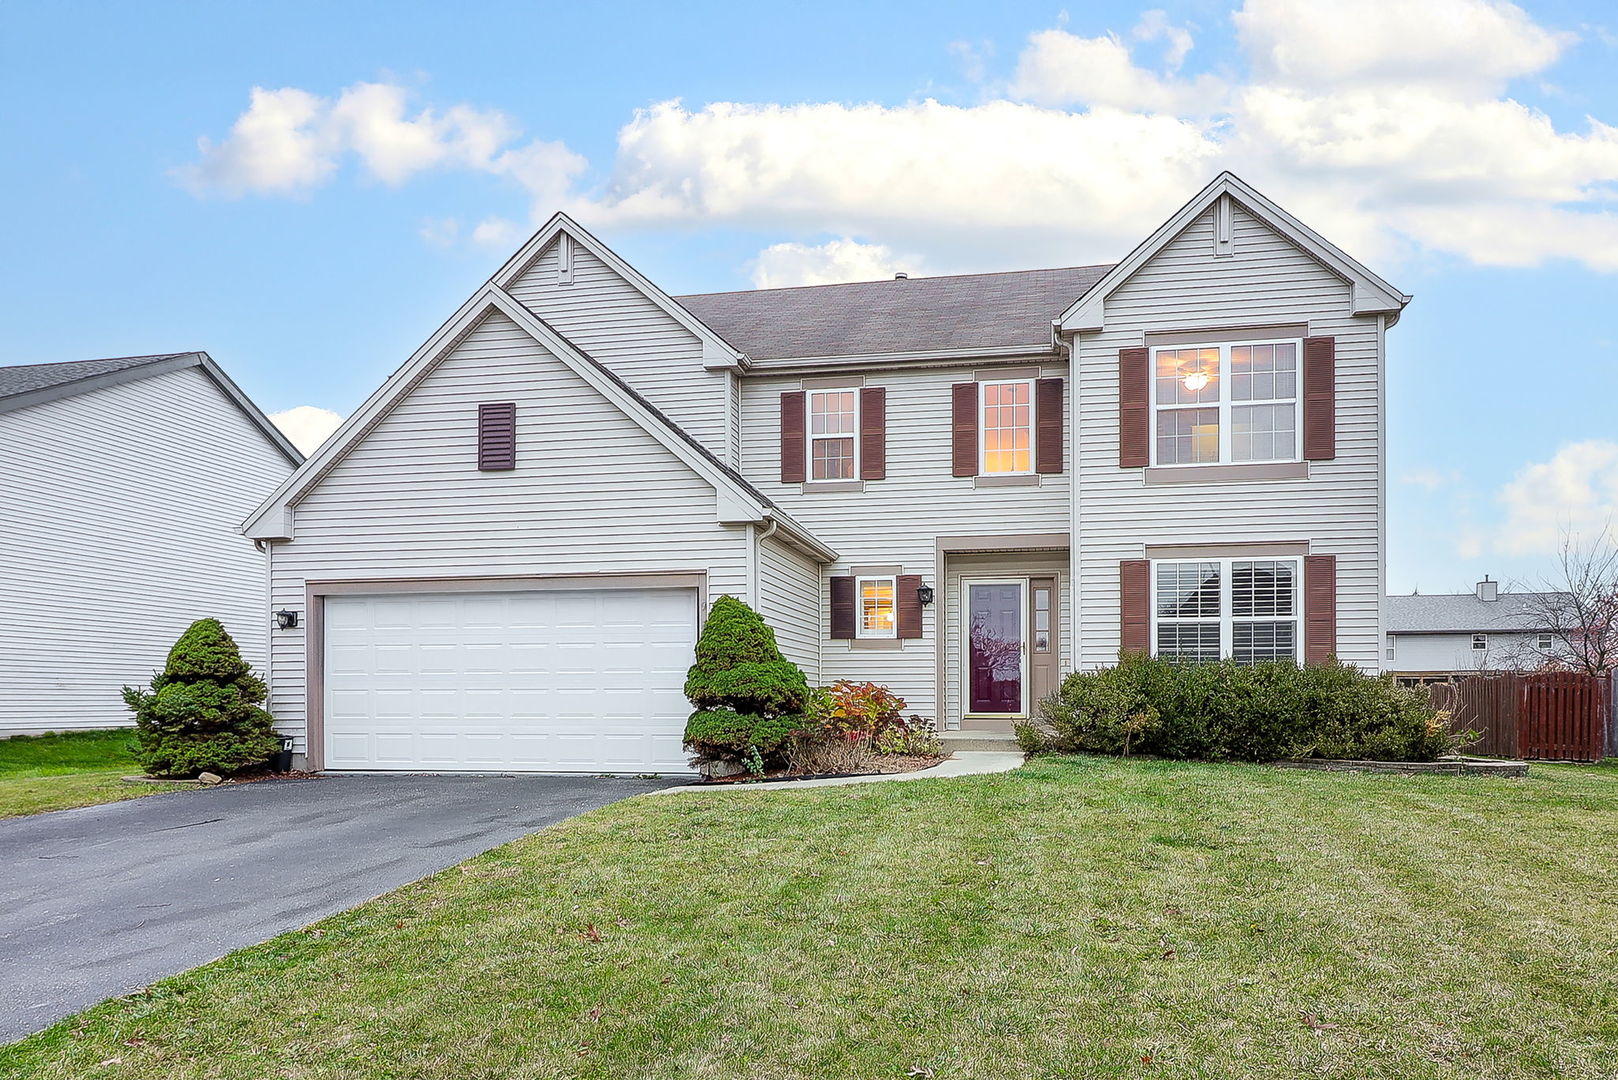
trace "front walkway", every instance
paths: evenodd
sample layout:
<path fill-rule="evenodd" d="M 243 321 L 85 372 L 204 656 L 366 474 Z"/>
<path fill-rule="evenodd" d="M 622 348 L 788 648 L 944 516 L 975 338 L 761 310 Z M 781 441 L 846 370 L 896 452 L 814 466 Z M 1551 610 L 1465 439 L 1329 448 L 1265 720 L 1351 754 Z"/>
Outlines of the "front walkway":
<path fill-rule="evenodd" d="M 807 780 L 719 784 L 693 784 L 661 789 L 658 793 L 665 794 L 688 791 L 742 790 L 750 791 L 790 789 L 977 775 L 1008 772 L 1023 765 L 1026 759 L 1022 752 L 958 751 L 937 765 L 913 772 L 880 774 Z"/>

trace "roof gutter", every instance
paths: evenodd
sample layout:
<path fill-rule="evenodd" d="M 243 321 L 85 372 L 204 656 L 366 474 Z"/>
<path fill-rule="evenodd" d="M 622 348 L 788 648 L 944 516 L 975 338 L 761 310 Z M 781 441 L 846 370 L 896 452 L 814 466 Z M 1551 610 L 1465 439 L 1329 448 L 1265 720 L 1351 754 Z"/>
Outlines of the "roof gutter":
<path fill-rule="evenodd" d="M 769 530 L 758 539 L 765 539 L 774 535 L 779 531 L 785 539 L 821 563 L 835 563 L 839 557 L 837 552 L 822 542 L 801 525 L 785 514 L 775 509 L 767 509 L 761 520 L 769 524 Z"/>

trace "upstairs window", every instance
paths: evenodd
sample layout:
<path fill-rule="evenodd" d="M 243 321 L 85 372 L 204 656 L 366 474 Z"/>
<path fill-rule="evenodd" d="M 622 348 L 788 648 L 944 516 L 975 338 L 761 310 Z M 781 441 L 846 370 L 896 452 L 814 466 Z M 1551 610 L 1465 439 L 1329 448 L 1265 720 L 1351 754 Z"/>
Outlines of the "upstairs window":
<path fill-rule="evenodd" d="M 1472 636 L 1471 648 L 1475 651 L 1483 651 L 1488 649 L 1488 635 L 1479 633 Z"/>
<path fill-rule="evenodd" d="M 1031 474 L 1033 470 L 1032 432 L 1033 428 L 1033 380 L 980 383 L 981 474 Z"/>
<path fill-rule="evenodd" d="M 857 577 L 856 583 L 857 611 L 856 638 L 893 638 L 897 637 L 896 580 L 894 576 Z"/>
<path fill-rule="evenodd" d="M 1189 465 L 1289 461 L 1299 460 L 1300 398 L 1298 390 L 1301 341 L 1284 341 L 1233 345 L 1154 348 L 1152 390 L 1154 426 L 1153 455 L 1155 465 Z"/>
<path fill-rule="evenodd" d="M 852 389 L 808 391 L 807 399 L 810 463 L 809 480 L 814 481 L 853 480 L 857 474 L 858 392 Z"/>
<path fill-rule="evenodd" d="M 1549 633 L 1542 633 L 1537 636 L 1537 648 L 1541 651 L 1550 651 L 1553 647 L 1553 635 Z"/>
<path fill-rule="evenodd" d="M 1267 660 L 1299 660 L 1298 592 L 1299 564 L 1295 558 L 1274 559 L 1159 561 L 1153 564 L 1154 651 L 1157 655 L 1201 662 L 1232 656 L 1238 663 L 1249 664 Z"/>

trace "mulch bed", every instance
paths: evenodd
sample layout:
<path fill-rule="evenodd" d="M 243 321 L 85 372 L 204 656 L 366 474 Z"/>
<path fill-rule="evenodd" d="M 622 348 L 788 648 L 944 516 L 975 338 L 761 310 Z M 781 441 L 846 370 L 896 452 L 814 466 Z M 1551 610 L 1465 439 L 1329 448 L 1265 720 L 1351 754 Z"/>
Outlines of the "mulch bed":
<path fill-rule="evenodd" d="M 720 785 L 824 779 L 840 779 L 863 776 L 907 773 L 929 768 L 944 761 L 948 755 L 933 756 L 906 756 L 895 755 L 880 757 L 870 769 L 858 772 L 822 773 L 806 774 L 777 770 L 756 776 L 746 775 L 718 778 L 704 778 L 697 783 Z"/>

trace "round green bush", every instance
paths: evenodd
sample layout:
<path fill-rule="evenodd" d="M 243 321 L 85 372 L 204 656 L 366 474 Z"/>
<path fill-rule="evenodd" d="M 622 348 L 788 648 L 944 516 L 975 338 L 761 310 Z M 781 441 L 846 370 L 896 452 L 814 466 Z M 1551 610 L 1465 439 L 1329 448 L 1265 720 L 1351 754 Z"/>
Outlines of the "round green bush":
<path fill-rule="evenodd" d="M 733 596 L 721 596 L 713 604 L 695 648 L 695 662 L 689 670 L 684 692 L 696 710 L 689 719 L 684 742 L 698 764 L 722 761 L 758 768 L 765 757 L 777 755 L 787 737 L 801 725 L 800 716 L 810 692 L 804 673 L 781 654 L 771 630 L 754 610 Z"/>
<path fill-rule="evenodd" d="M 261 707 L 267 692 L 264 682 L 252 673 L 233 639 L 216 619 L 206 618 L 191 624 L 171 650 L 164 668 L 152 678 L 149 691 L 125 686 L 122 697 L 136 718 L 135 754 L 149 775 L 165 777 L 193 777 L 205 771 L 228 775 L 265 763 L 281 746 L 269 713 Z"/>

